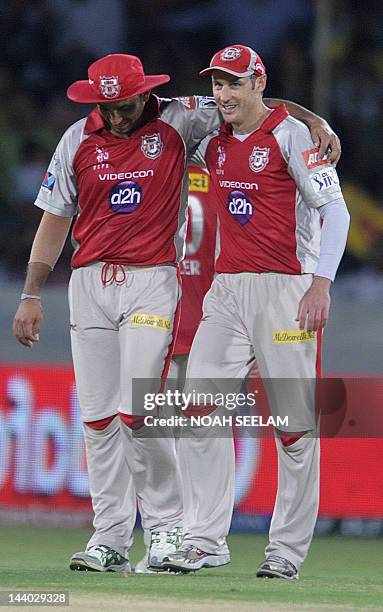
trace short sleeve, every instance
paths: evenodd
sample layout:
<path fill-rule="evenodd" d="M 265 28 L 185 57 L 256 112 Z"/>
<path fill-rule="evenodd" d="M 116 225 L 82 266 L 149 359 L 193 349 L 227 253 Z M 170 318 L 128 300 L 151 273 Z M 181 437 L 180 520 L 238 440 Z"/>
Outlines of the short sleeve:
<path fill-rule="evenodd" d="M 59 216 L 68 217 L 74 217 L 77 213 L 77 205 L 78 197 L 76 177 L 73 166 L 73 160 L 80 144 L 84 136 L 84 131 L 85 119 L 82 119 L 67 130 L 61 139 L 53 155 L 44 178 L 36 199 L 35 205 L 46 211 Z"/>
<path fill-rule="evenodd" d="M 287 171 L 294 180 L 306 204 L 310 207 L 316 208 L 343 198 L 337 173 L 334 166 L 327 161 L 318 159 L 319 147 L 315 147 L 308 129 L 303 123 L 289 117 L 280 124 L 274 132 L 277 139 L 282 153 L 288 165 Z"/>

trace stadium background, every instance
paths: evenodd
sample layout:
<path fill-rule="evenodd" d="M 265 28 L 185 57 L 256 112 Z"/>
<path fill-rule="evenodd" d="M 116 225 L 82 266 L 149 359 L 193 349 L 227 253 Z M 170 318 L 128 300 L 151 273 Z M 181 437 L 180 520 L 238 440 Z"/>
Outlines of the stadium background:
<path fill-rule="evenodd" d="M 338 170 L 353 219 L 348 247 L 333 293 L 333 304 L 324 353 L 324 370 L 326 374 L 372 377 L 371 384 L 377 394 L 381 386 L 372 384 L 382 375 L 383 363 L 381 302 L 383 295 L 383 148 L 383 84 L 383 8 L 380 2 L 278 0 L 141 0 L 137 2 L 85 0 L 28 1 L 7 0 L 0 21 L 4 45 L 0 60 L 0 170 L 0 285 L 1 289 L 0 402 L 0 522 L 7 523 L 88 525 L 91 514 L 77 400 L 71 371 L 66 294 L 71 248 L 69 241 L 44 294 L 45 319 L 40 344 L 29 351 L 17 345 L 11 334 L 11 323 L 17 304 L 32 239 L 41 214 L 32 204 L 55 145 L 65 128 L 84 114 L 84 107 L 70 103 L 64 96 L 69 82 L 85 77 L 88 63 L 109 52 L 138 53 L 148 73 L 169 72 L 173 80 L 161 90 L 161 95 L 209 94 L 209 83 L 197 76 L 215 50 L 236 41 L 253 46 L 262 55 L 269 72 L 267 95 L 295 100 L 326 115 L 342 140 L 343 154 Z M 383 536 L 383 477 L 380 470 L 383 448 L 378 425 L 376 439 L 343 439 L 324 441 L 322 457 L 322 500 L 317 532 Z M 271 440 L 238 440 L 237 502 L 233 528 L 266 532 L 271 514 L 276 480 L 275 455 Z M 364 409 L 364 401 L 359 399 L 355 409 Z"/>

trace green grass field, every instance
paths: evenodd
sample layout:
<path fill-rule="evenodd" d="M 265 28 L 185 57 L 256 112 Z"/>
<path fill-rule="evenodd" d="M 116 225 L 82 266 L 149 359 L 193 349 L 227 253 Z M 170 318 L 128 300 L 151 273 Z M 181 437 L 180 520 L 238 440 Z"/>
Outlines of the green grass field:
<path fill-rule="evenodd" d="M 244 534 L 231 536 L 229 541 L 233 563 L 220 569 L 212 569 L 186 575 L 127 575 L 71 572 L 68 568 L 68 561 L 72 553 L 83 549 L 89 534 L 88 530 L 15 527 L 1 527 L 0 532 L 0 590 L 68 590 L 70 594 L 70 609 L 115 610 L 200 610 L 236 610 L 281 610 L 285 609 L 314 610 L 361 610 L 370 609 L 383 610 L 383 540 L 336 537 L 321 537 L 314 540 L 309 557 L 301 571 L 301 580 L 297 582 L 255 579 L 255 569 L 263 557 L 264 537 Z M 130 556 L 133 563 L 138 561 L 143 552 L 142 535 L 137 533 L 136 542 Z"/>

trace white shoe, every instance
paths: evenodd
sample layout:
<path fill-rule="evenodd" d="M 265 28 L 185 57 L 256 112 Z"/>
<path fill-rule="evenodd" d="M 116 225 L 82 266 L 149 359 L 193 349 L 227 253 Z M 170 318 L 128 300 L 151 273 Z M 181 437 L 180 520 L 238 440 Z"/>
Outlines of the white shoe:
<path fill-rule="evenodd" d="M 196 571 L 204 568 L 214 568 L 226 565 L 230 563 L 230 554 L 214 554 L 205 552 L 192 545 L 185 545 L 174 554 L 169 556 L 169 558 L 163 563 L 164 567 L 170 570 L 187 573 L 187 572 Z"/>
<path fill-rule="evenodd" d="M 168 561 L 170 556 L 176 553 L 181 544 L 182 538 L 182 527 L 174 527 L 171 531 L 165 532 L 153 531 L 151 534 L 151 540 L 148 555 L 148 559 L 147 564 L 149 568 L 156 570 L 162 570 L 164 562 Z"/>
<path fill-rule="evenodd" d="M 150 569 L 148 566 L 149 551 L 147 550 L 144 556 L 136 565 L 134 569 L 134 572 L 138 574 L 157 574 L 162 573 L 158 571 Z"/>

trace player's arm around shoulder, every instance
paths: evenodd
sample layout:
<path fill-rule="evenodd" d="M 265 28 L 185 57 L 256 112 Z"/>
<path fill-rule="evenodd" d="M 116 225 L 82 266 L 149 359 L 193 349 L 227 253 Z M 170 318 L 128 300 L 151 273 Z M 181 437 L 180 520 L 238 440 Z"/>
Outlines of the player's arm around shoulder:
<path fill-rule="evenodd" d="M 274 108 L 281 104 L 285 105 L 290 115 L 294 118 L 304 123 L 309 128 L 311 136 L 315 146 L 319 147 L 319 159 L 327 158 L 329 162 L 336 165 L 341 157 L 341 146 L 340 139 L 325 119 L 302 106 L 291 101 L 271 98 L 265 98 L 264 101 L 267 106 Z"/>
<path fill-rule="evenodd" d="M 43 316 L 43 310 L 41 300 L 41 291 L 49 274 L 53 270 L 54 266 L 60 255 L 69 231 L 72 219 L 67 217 L 60 216 L 45 212 L 35 236 L 27 271 L 27 275 L 19 306 L 14 317 L 13 332 L 18 341 L 26 347 L 32 347 L 34 342 L 39 340 L 40 329 Z"/>
<path fill-rule="evenodd" d="M 188 96 L 166 100 L 162 99 L 160 106 L 161 119 L 173 127 L 178 131 L 185 143 L 188 154 L 195 149 L 204 138 L 209 134 L 220 127 L 222 120 L 221 116 L 212 97 L 196 96 Z"/>
<path fill-rule="evenodd" d="M 287 163 L 287 169 L 290 175 L 294 180 L 307 206 L 317 208 L 329 202 L 342 197 L 338 175 L 334 166 L 327 157 L 322 159 L 320 155 L 320 148 L 314 143 L 308 127 L 300 121 L 289 115 L 277 128 L 274 133 L 278 142 L 281 152 Z"/>

